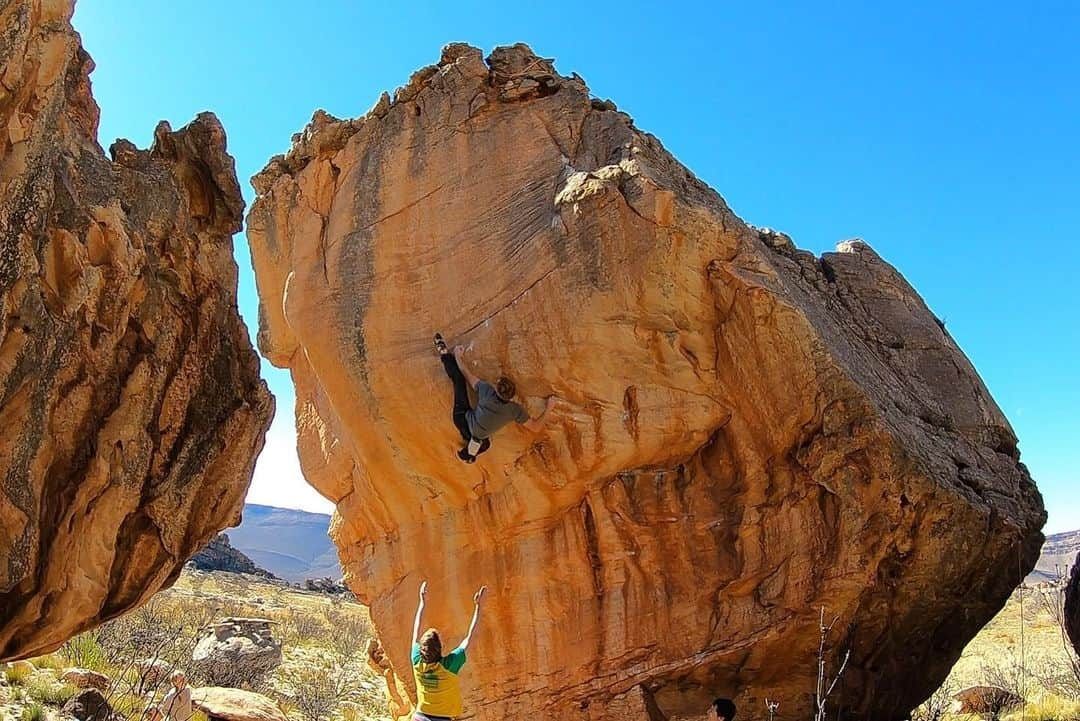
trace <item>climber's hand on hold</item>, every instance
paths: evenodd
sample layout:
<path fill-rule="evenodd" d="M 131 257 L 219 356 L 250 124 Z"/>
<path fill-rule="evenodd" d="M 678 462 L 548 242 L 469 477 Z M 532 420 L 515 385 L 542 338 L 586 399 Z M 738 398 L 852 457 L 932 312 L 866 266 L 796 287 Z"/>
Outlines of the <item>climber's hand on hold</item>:
<path fill-rule="evenodd" d="M 559 400 L 559 397 L 555 395 L 552 395 L 547 398 L 546 405 L 546 410 L 551 411 L 555 406 Z"/>
<path fill-rule="evenodd" d="M 482 600 L 483 596 L 486 591 L 486 586 L 481 586 L 479 590 L 474 594 L 474 602 L 478 607 Z"/>
<path fill-rule="evenodd" d="M 427 584 L 426 580 L 421 582 L 419 589 L 419 597 L 421 601 L 426 600 Z"/>

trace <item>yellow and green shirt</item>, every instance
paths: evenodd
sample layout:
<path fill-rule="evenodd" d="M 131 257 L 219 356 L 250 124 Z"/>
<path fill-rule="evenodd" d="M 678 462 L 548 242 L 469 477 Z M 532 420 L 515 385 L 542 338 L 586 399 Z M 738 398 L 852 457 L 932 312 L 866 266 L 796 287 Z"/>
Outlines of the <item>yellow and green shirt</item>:
<path fill-rule="evenodd" d="M 417 711 L 426 715 L 452 718 L 461 715 L 463 707 L 458 675 L 466 660 L 465 650 L 459 647 L 436 663 L 429 663 L 422 660 L 419 644 L 413 644 L 411 657 L 417 693 Z"/>

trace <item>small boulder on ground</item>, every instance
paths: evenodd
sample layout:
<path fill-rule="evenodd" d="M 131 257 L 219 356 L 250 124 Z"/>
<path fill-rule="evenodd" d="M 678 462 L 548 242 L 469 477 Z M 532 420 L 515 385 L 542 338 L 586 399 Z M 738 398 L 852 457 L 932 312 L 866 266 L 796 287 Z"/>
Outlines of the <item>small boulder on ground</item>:
<path fill-rule="evenodd" d="M 1021 705 L 1024 701 L 1019 696 L 1000 687 L 982 685 L 969 687 L 955 694 L 953 698 L 958 702 L 959 706 L 954 713 L 961 714 L 975 714 L 985 716 L 995 716 L 1005 710 Z"/>
<path fill-rule="evenodd" d="M 209 626 L 196 645 L 192 655 L 193 667 L 214 684 L 235 687 L 260 678 L 281 664 L 282 659 L 281 644 L 272 635 L 270 626 L 273 622 L 266 619 L 229 617 Z"/>
<path fill-rule="evenodd" d="M 101 692 L 96 689 L 90 688 L 80 692 L 68 700 L 62 708 L 62 714 L 72 716 L 80 721 L 109 721 L 113 718 L 114 712 Z"/>
<path fill-rule="evenodd" d="M 289 721 L 288 718 L 270 698 L 254 692 L 231 688 L 213 687 L 192 689 L 192 705 L 212 719 L 221 719 L 225 721 Z"/>
<path fill-rule="evenodd" d="M 173 669 L 172 665 L 161 659 L 151 659 L 147 658 L 138 660 L 134 664 L 139 673 L 143 683 L 152 685 L 157 684 L 167 679 L 171 673 Z"/>
<path fill-rule="evenodd" d="M 74 667 L 64 669 L 60 677 L 61 680 L 72 685 L 80 689 L 93 688 L 104 692 L 108 687 L 111 680 L 102 673 L 87 669 Z"/>

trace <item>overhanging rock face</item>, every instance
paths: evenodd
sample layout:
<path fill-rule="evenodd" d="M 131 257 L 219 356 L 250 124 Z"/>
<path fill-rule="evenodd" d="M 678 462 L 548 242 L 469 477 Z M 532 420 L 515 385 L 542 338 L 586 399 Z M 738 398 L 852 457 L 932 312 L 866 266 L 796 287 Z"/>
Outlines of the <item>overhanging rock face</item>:
<path fill-rule="evenodd" d="M 482 720 L 519 716 L 593 719 L 697 715 L 716 695 L 732 695 L 753 717 L 765 696 L 778 699 L 789 716 L 810 718 L 820 607 L 839 617 L 835 642 L 853 658 L 834 700 L 849 718 L 900 719 L 941 681 L 967 641 L 999 608 L 1038 555 L 1044 514 L 1041 499 L 1019 457 L 1015 436 L 970 363 L 903 277 L 860 241 L 819 258 L 795 248 L 784 234 L 755 230 L 611 103 L 593 100 L 579 76 L 565 77 L 523 45 L 497 49 L 486 61 L 475 48 L 456 44 L 363 118 L 341 121 L 322 113 L 258 176 L 248 230 L 262 303 L 259 342 L 264 355 L 295 378 L 302 464 L 308 480 L 338 503 L 333 531 L 352 589 L 368 604 L 396 674 L 410 687 L 408 634 L 419 580 L 430 580 L 430 620 L 454 641 L 464 630 L 476 586 L 493 589 L 468 670 L 466 705 Z M 504 430 L 474 467 L 459 464 L 448 382 L 430 344 L 435 330 L 468 347 L 473 369 L 481 378 L 510 373 L 534 415 L 551 392 L 564 399 L 544 433 Z"/>
<path fill-rule="evenodd" d="M 184 562 L 221 529 L 238 521 L 254 462 L 273 412 L 273 400 L 259 376 L 259 364 L 236 308 L 236 271 L 230 236 L 241 229 L 243 202 L 220 123 L 209 113 L 174 133 L 163 122 L 148 152 L 122 140 L 112 145 L 110 162 L 96 141 L 98 109 L 90 93 L 89 75 L 93 64 L 70 25 L 73 3 L 19 0 L 0 6 L 0 507 L 0 660 L 49 651 L 77 632 L 140 604 L 177 577 Z"/>

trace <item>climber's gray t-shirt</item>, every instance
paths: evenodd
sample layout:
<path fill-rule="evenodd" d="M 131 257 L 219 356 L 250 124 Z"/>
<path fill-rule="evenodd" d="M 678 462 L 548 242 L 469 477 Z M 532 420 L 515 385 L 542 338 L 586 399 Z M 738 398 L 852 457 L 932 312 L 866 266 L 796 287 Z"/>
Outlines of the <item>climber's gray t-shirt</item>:
<path fill-rule="evenodd" d="M 512 421 L 523 423 L 529 420 L 529 416 L 523 407 L 512 401 L 504 401 L 499 398 L 493 386 L 483 381 L 479 381 L 477 385 L 478 400 L 475 408 L 469 411 L 466 416 L 471 435 L 475 438 L 481 439 L 489 437 L 498 430 Z"/>

